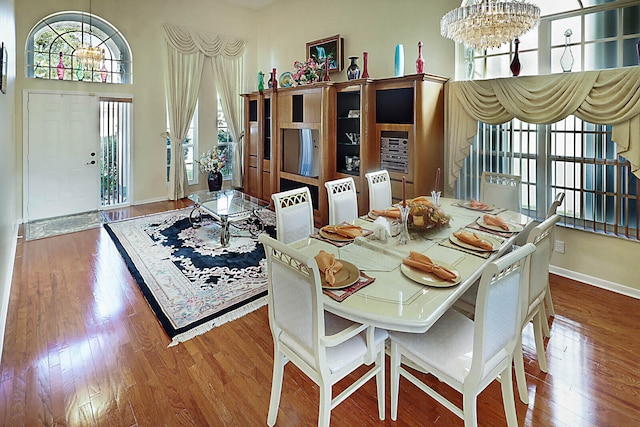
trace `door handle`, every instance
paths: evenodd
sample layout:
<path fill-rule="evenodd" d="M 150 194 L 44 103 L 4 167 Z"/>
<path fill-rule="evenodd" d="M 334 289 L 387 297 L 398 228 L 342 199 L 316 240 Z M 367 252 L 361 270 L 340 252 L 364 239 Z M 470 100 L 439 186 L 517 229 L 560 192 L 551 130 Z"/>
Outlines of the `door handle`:
<path fill-rule="evenodd" d="M 85 164 L 87 164 L 88 165 L 92 165 L 97 163 L 95 162 L 97 161 L 93 160 L 91 161 Z"/>

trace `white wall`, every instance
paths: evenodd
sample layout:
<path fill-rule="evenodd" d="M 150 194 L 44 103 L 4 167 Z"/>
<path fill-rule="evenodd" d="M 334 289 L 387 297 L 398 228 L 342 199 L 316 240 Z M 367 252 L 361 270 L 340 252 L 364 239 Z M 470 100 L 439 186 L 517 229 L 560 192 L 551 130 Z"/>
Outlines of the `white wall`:
<path fill-rule="evenodd" d="M 0 42 L 4 42 L 7 51 L 8 69 L 7 94 L 0 93 L 0 184 L 0 238 L 0 356 L 2 352 L 5 331 L 11 281 L 16 248 L 18 221 L 17 207 L 18 201 L 17 189 L 16 142 L 14 129 L 15 109 L 15 75 L 16 53 L 14 28 L 14 0 L 0 0 Z"/>

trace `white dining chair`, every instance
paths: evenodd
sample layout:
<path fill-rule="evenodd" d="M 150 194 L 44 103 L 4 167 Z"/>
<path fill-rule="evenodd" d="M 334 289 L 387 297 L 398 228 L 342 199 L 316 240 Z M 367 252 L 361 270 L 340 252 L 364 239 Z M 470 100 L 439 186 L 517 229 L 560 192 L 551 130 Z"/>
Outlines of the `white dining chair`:
<path fill-rule="evenodd" d="M 505 208 L 515 212 L 520 212 L 521 206 L 521 178 L 516 175 L 511 175 L 492 172 L 484 171 L 481 176 L 480 195 L 481 201 L 487 204 L 496 206 L 501 208 Z"/>
<path fill-rule="evenodd" d="M 490 263 L 483 271 L 477 296 L 475 319 L 473 320 L 453 309 L 449 309 L 429 330 L 422 334 L 395 332 L 389 332 L 391 347 L 391 419 L 397 420 L 399 381 L 401 375 L 455 414 L 464 420 L 465 427 L 477 427 L 477 396 L 495 379 L 500 380 L 507 423 L 511 427 L 517 426 L 511 367 L 515 348 L 521 334 L 522 312 L 524 308 L 527 291 L 523 273 L 523 266 L 535 249 L 534 244 L 527 244 Z M 462 409 L 424 383 L 402 365 L 403 359 L 424 372 L 430 373 L 462 394 Z"/>
<path fill-rule="evenodd" d="M 381 210 L 388 209 L 392 204 L 392 191 L 390 177 L 387 170 L 379 170 L 381 171 L 370 172 L 365 174 L 368 183 L 369 197 L 369 211 L 376 209 L 377 210 Z"/>
<path fill-rule="evenodd" d="M 314 232 L 313 206 L 310 192 L 308 186 L 272 194 L 272 198 L 275 207 L 276 221 L 276 231 L 277 239 L 284 243 L 289 243 L 309 236 Z"/>
<path fill-rule="evenodd" d="M 343 222 L 351 222 L 358 217 L 358 205 L 356 188 L 354 180 L 351 176 L 346 178 L 325 182 L 325 186 L 327 190 L 328 197 L 329 219 L 329 224 L 339 224 Z"/>
<path fill-rule="evenodd" d="M 527 286 L 528 290 L 527 308 L 523 315 L 522 330 L 531 322 L 533 325 L 534 337 L 538 362 L 541 371 L 546 373 L 548 369 L 544 345 L 544 325 L 547 321 L 545 306 L 545 297 L 549 284 L 549 262 L 552 245 L 551 236 L 553 228 L 560 219 L 559 215 L 555 214 L 531 230 L 526 243 L 535 244 L 536 250 L 525 269 L 525 278 L 528 282 Z M 520 334 L 519 341 L 514 358 L 516 377 L 520 398 L 523 403 L 528 404 L 528 393 L 525 374 L 522 346 L 522 334 Z"/>
<path fill-rule="evenodd" d="M 547 214 L 547 218 L 549 218 L 553 215 L 557 213 L 557 209 L 561 206 L 564 200 L 565 196 L 564 192 L 557 193 L 554 201 L 550 207 Z M 551 287 L 547 287 L 547 293 L 545 296 L 545 303 L 547 311 L 547 315 L 551 317 L 555 317 L 555 311 L 553 303 L 550 288 Z M 550 237 L 552 248 L 555 243 L 555 227 L 554 227 Z M 544 331 L 546 336 L 548 337 L 550 332 L 547 326 Z M 549 256 L 551 257 L 553 250 L 550 250 Z"/>
<path fill-rule="evenodd" d="M 278 413 L 285 366 L 290 360 L 320 387 L 318 426 L 329 427 L 331 410 L 372 378 L 376 377 L 379 418 L 384 421 L 385 415 L 385 361 L 384 344 L 388 334 L 385 330 L 352 322 L 324 310 L 320 274 L 315 258 L 309 257 L 263 233 L 258 238 L 264 246 L 267 260 L 268 282 L 268 316 L 274 343 L 274 362 L 271 395 L 267 422 L 270 427 L 275 424 Z M 332 386 L 363 365 L 375 364 L 333 399 Z"/>

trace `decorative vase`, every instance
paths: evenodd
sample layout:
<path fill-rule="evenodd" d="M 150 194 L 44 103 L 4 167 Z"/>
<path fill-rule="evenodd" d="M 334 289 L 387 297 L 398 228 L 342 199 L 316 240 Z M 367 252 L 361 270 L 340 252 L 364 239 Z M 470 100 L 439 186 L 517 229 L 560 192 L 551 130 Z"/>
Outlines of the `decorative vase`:
<path fill-rule="evenodd" d="M 510 65 L 510 69 L 512 73 L 513 76 L 517 76 L 520 74 L 521 68 L 521 64 L 519 60 L 519 44 L 520 42 L 518 38 L 514 39 L 515 51 L 513 59 Z"/>
<path fill-rule="evenodd" d="M 368 78 L 370 77 L 368 71 L 368 52 L 363 52 L 363 69 L 362 78 Z"/>
<path fill-rule="evenodd" d="M 637 49 L 638 61 L 638 65 L 640 65 L 640 39 L 637 43 Z"/>
<path fill-rule="evenodd" d="M 424 60 L 422 54 L 423 43 L 420 40 L 418 43 L 418 57 L 416 61 L 416 70 L 417 74 L 421 74 L 424 73 Z"/>
<path fill-rule="evenodd" d="M 349 66 L 347 70 L 347 76 L 348 80 L 352 80 L 360 78 L 360 68 L 356 62 L 358 58 L 357 56 L 349 57 L 350 61 L 351 59 L 351 63 Z"/>
<path fill-rule="evenodd" d="M 268 87 L 269 89 L 273 88 L 273 81 L 274 83 L 273 77 L 273 73 L 270 73 L 270 79 L 268 81 Z"/>
<path fill-rule="evenodd" d="M 103 83 L 106 83 L 108 75 L 108 72 L 104 63 L 103 63 L 100 73 L 101 79 Z"/>
<path fill-rule="evenodd" d="M 219 172 L 210 172 L 208 175 L 208 185 L 209 191 L 220 191 L 222 187 L 223 180 L 222 173 L 218 171 Z"/>
<path fill-rule="evenodd" d="M 324 72 L 323 80 L 326 81 L 330 81 L 329 71 L 329 57 L 325 57 Z"/>
<path fill-rule="evenodd" d="M 78 64 L 78 67 L 76 71 L 76 76 L 78 80 L 79 81 L 83 81 L 85 74 L 85 73 L 83 69 L 82 64 Z"/>
<path fill-rule="evenodd" d="M 404 74 L 404 50 L 402 44 L 397 44 L 395 50 L 395 64 L 394 62 L 395 77 L 402 77 Z"/>
<path fill-rule="evenodd" d="M 264 73 L 261 71 L 259 71 L 258 74 L 258 91 L 262 92 L 264 89 Z"/>
<path fill-rule="evenodd" d="M 63 63 L 63 54 L 61 51 L 59 54 L 59 63 L 57 66 L 57 71 L 58 79 L 63 80 L 64 78 L 65 71 L 65 67 Z"/>
<path fill-rule="evenodd" d="M 562 68 L 563 72 L 570 72 L 572 68 L 574 62 L 574 58 L 571 51 L 570 46 L 570 38 L 572 34 L 572 29 L 567 29 L 564 34 L 565 36 L 565 48 L 560 60 L 560 64 Z"/>

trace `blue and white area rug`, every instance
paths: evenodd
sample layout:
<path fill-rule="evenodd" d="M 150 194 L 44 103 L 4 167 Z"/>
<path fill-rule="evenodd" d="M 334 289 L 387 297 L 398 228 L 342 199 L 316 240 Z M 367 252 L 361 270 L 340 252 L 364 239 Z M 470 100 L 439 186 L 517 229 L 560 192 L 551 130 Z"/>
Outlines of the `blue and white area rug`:
<path fill-rule="evenodd" d="M 114 241 L 152 309 L 172 341 L 170 346 L 178 344 L 224 323 L 238 318 L 266 304 L 267 282 L 263 247 L 248 231 L 233 227 L 231 232 L 244 237 L 232 237 L 229 248 L 220 245 L 220 225 L 208 215 L 203 215 L 200 228 L 193 228 L 189 220 L 191 208 L 187 208 L 105 224 L 105 228 Z M 275 214 L 265 208 L 258 212 L 266 226 L 266 231 L 275 235 Z"/>

